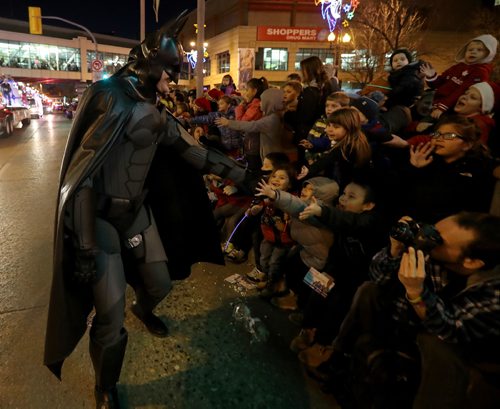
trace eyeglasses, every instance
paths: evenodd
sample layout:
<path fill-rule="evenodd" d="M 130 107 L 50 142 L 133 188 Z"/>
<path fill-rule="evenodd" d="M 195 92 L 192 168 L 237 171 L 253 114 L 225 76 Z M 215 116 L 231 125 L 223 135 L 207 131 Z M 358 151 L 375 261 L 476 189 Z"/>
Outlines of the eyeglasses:
<path fill-rule="evenodd" d="M 462 139 L 463 140 L 464 139 L 463 136 L 456 133 L 450 132 L 441 133 L 439 132 L 434 132 L 429 135 L 434 139 L 436 139 L 441 138 L 445 140 L 452 140 L 456 138 Z"/>

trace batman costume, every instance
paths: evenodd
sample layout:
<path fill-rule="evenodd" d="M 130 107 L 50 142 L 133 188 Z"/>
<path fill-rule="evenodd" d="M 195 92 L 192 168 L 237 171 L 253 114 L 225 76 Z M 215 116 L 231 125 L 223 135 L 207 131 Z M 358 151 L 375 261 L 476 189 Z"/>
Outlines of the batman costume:
<path fill-rule="evenodd" d="M 95 312 L 90 331 L 90 353 L 96 377 L 96 407 L 100 409 L 119 408 L 116 387 L 119 378 L 127 341 L 127 332 L 124 327 L 125 293 L 127 282 L 134 287 L 136 298 L 131 310 L 155 336 L 167 336 L 168 328 L 152 311 L 171 289 L 170 269 L 178 279 L 189 275 L 191 264 L 197 261 L 224 262 L 201 174 L 214 173 L 241 183 L 245 178 L 245 169 L 219 152 L 201 147 L 166 109 L 159 110 L 156 105 L 157 95 L 171 81 L 177 82 L 184 52 L 176 37 L 186 20 L 185 11 L 174 22 L 151 34 L 137 47 L 131 50 L 128 64 L 109 79 L 95 83 L 86 91 L 79 105 L 62 161 L 54 241 L 54 270 L 46 336 L 44 364 L 60 379 L 63 362 L 74 349 L 86 330 L 86 319 L 94 306 Z"/>

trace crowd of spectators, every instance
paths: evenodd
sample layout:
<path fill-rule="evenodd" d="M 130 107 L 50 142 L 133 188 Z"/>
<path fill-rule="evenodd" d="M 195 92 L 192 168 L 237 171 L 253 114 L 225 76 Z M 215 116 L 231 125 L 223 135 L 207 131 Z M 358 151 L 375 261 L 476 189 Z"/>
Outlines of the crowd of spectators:
<path fill-rule="evenodd" d="M 265 78 L 251 78 L 239 92 L 228 75 L 221 86 L 196 99 L 195 92 L 172 91 L 165 103 L 201 144 L 220 150 L 246 166 L 260 181 L 253 197 L 230 181 L 206 174 L 206 186 L 221 233 L 221 245 L 228 262 L 245 262 L 253 248 L 255 268 L 245 275 L 256 286 L 262 299 L 289 313 L 289 319 L 299 326 L 290 348 L 314 378 L 336 397 L 342 407 L 401 408 L 445 408 L 486 407 L 499 392 L 500 355 L 495 347 L 500 340 L 500 211 L 494 193 L 500 173 L 500 127 L 495 121 L 500 105 L 500 86 L 489 77 L 498 42 L 492 35 L 481 35 L 466 43 L 449 69 L 438 75 L 430 63 L 414 59 L 414 54 L 406 49 L 395 49 L 390 58 L 391 69 L 383 86 L 371 85 L 357 94 L 343 93 L 317 56 L 301 61 L 301 72 L 290 76 L 282 88 L 270 87 Z M 482 375 L 483 386 L 480 393 L 473 373 Z"/>

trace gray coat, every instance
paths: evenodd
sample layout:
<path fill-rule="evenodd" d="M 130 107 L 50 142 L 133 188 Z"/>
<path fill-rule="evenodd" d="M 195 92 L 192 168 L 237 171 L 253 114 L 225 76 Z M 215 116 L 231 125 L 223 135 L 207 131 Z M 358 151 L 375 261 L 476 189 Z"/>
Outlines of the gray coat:
<path fill-rule="evenodd" d="M 309 267 L 313 267 L 320 271 L 324 268 L 328 257 L 329 250 L 333 243 L 334 237 L 333 232 L 328 228 L 313 219 L 303 221 L 299 220 L 298 215 L 307 207 L 309 203 L 296 196 L 284 191 L 276 191 L 277 195 L 273 205 L 278 208 L 286 212 L 291 216 L 290 225 L 290 232 L 292 239 L 301 246 L 300 255 L 302 262 Z M 339 191 L 339 185 L 334 181 L 324 177 L 316 177 L 304 182 L 313 185 L 314 189 L 314 195 L 320 204 L 331 205 L 333 201 L 338 197 Z"/>

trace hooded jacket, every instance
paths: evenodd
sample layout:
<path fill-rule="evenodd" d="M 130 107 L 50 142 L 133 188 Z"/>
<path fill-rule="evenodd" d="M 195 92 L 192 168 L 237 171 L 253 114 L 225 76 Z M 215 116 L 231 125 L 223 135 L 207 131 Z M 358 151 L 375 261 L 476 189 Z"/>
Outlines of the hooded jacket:
<path fill-rule="evenodd" d="M 441 75 L 430 78 L 426 78 L 427 84 L 436 90 L 433 102 L 433 107 L 444 112 L 454 106 L 460 96 L 472 85 L 479 82 L 488 81 L 493 67 L 491 63 L 495 56 L 498 42 L 492 35 L 482 35 L 469 40 L 459 51 L 455 59 L 458 63 L 445 70 Z M 481 41 L 489 51 L 488 55 L 481 61 L 473 64 L 468 64 L 464 62 L 465 52 L 468 44 L 473 41 Z"/>
<path fill-rule="evenodd" d="M 327 261 L 329 250 L 333 243 L 334 235 L 331 230 L 315 221 L 303 221 L 298 218 L 299 213 L 303 211 L 310 203 L 303 200 L 301 198 L 284 191 L 276 191 L 277 195 L 273 205 L 278 208 L 286 212 L 291 216 L 290 225 L 290 232 L 292 239 L 300 245 L 300 256 L 302 261 L 306 266 L 315 268 L 320 271 L 323 269 Z M 310 184 L 313 188 L 313 194 L 320 204 L 327 206 L 331 206 L 339 194 L 339 186 L 334 180 L 324 177 L 315 177 L 304 182 L 303 186 Z"/>
<path fill-rule="evenodd" d="M 264 115 L 261 119 L 249 122 L 237 121 L 229 121 L 228 127 L 235 130 L 247 132 L 260 132 L 260 154 L 262 161 L 266 157 L 268 153 L 275 152 L 281 152 L 289 154 L 297 150 L 292 141 L 285 138 L 285 134 L 282 112 L 284 108 L 283 103 L 283 91 L 279 89 L 270 89 L 264 91 L 261 96 L 261 108 Z"/>

